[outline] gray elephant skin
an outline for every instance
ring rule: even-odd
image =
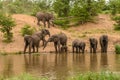
[[[99,38],[101,49],[101,53],[107,53],[108,43],[108,36],[107,35],[103,35]]]
[[[97,47],[98,42],[97,39],[93,38],[89,38],[90,46],[90,53],[96,53]]]
[[[50,36],[50,32],[48,30],[44,29],[42,29],[42,30],[37,32],[32,35],[25,35],[24,38],[25,45],[24,48],[24,53],[25,53],[28,46],[29,46],[29,55],[31,52],[31,48],[33,48],[33,52],[35,52],[35,46],[36,48],[36,52],[38,52],[39,44],[42,39],[44,45],[45,41],[46,43],[45,36],[48,35]]]
[[[57,54],[59,52],[60,54],[61,50],[61,49],[66,51],[67,53],[67,36],[63,33],[59,33],[61,34],[55,34],[53,35],[47,40],[43,49],[47,46],[48,42],[53,42],[54,43],[54,47]],[[59,46],[62,45],[62,47]]]
[[[46,26],[46,21],[48,25],[48,28],[50,28],[50,23],[51,21],[53,26],[54,26],[53,19],[54,21],[54,17],[53,14],[40,12],[37,12],[36,14],[37,22],[38,20],[37,25],[40,25],[40,21],[42,21],[44,25],[45,28]]]
[[[82,51],[83,54],[85,51],[85,46],[86,46],[85,42],[81,41],[77,39],[75,39],[72,43],[72,50],[74,54],[76,48],[76,53],[80,53]]]

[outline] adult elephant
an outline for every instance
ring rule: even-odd
[[[37,32],[32,35],[25,35],[24,38],[25,45],[24,48],[24,53],[25,53],[28,46],[29,46],[29,53],[31,53],[31,48],[33,48],[33,52],[35,52],[35,46],[37,50],[38,53],[39,42],[42,40],[44,45],[45,41],[46,43],[45,36],[48,35],[50,36],[50,34],[49,30],[43,29],[42,30]]]
[[[101,53],[107,53],[108,43],[108,36],[106,35],[102,35],[99,40],[100,42],[101,49]]]
[[[54,21],[54,17],[53,14],[40,12],[37,12],[36,16],[37,20],[37,24],[40,25],[40,21],[42,21],[44,25],[45,28],[46,26],[46,21],[48,25],[48,28],[50,28],[50,21],[51,21],[53,26],[54,26],[53,19]]]
[[[54,44],[55,49],[56,53],[59,52],[61,52],[61,48],[64,49],[66,49],[65,51],[67,52],[67,36],[63,33],[59,33],[61,34],[55,34],[53,35],[47,40],[43,49],[46,47],[48,42],[53,42]],[[62,47],[59,46],[62,45]]]
[[[97,39],[93,38],[89,38],[90,46],[90,53],[96,53],[97,46],[98,42]]]
[[[82,51],[82,53],[84,53],[86,44],[84,44],[86,43],[77,39],[75,39],[72,43],[72,50],[74,54],[76,48],[76,53],[80,52],[79,53]]]

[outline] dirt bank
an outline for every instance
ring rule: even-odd
[[[98,39],[99,41],[99,37],[103,34],[107,34],[109,37],[109,44],[108,51],[114,51],[114,47],[115,43],[120,42],[120,37],[119,32],[114,31],[113,28],[114,21],[111,20],[109,15],[101,14],[96,18],[96,19],[95,23],[87,23],[83,25],[75,26],[72,27],[67,30],[63,30],[57,27],[52,27],[49,29],[51,33],[52,34],[56,34],[61,32],[65,33],[68,37],[68,43],[69,51],[71,51],[71,42],[76,38],[83,39],[86,43],[87,44],[86,47],[86,51],[89,52],[89,41],[88,43],[89,37],[94,37]],[[3,43],[2,41],[2,37],[0,37],[0,52],[16,52],[23,51],[24,46],[24,42],[23,37],[22,37],[20,32],[22,27],[26,24],[28,24],[35,28],[37,31],[39,28],[40,27],[36,25],[36,21],[35,17],[34,17],[27,15],[19,14],[15,14],[11,16],[15,19],[17,25],[14,27],[13,32],[14,35],[13,42],[8,44],[7,43]],[[47,47],[46,49],[45,47],[45,51],[47,52],[52,51],[54,51],[53,43],[49,43]],[[43,51],[41,47],[39,48],[39,52]],[[98,47],[98,50],[96,51],[100,51],[100,47]],[[2,36],[3,36],[1,32],[0,34]],[[99,46],[99,44],[97,45]]]

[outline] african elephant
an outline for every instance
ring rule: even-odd
[[[40,21],[42,21],[44,25],[45,28],[46,26],[46,21],[48,25],[48,28],[50,28],[50,21],[51,21],[53,26],[54,26],[53,22],[54,18],[53,14],[40,12],[37,12],[36,17],[38,22],[36,23],[39,25],[40,25]]]
[[[61,49],[62,48],[65,49],[65,46],[67,50],[67,36],[63,33],[59,33],[61,34],[55,34],[53,35],[47,40],[43,49],[46,47],[48,42],[53,42],[54,43],[55,51],[57,52],[61,52]],[[62,45],[62,46],[60,49],[60,45]]]
[[[42,40],[44,44],[46,42],[45,37],[47,35],[51,36],[50,35],[50,34],[48,30],[44,29],[40,30],[42,31],[37,32],[32,35],[25,35],[24,38],[25,45],[24,49],[24,53],[25,53],[28,46],[29,46],[29,53],[31,53],[31,48],[33,48],[33,52],[35,52],[35,46],[37,50],[38,53],[39,42]]]
[[[108,36],[107,35],[103,35],[99,38],[101,49],[101,53],[107,53],[108,41]]]
[[[77,39],[75,39],[72,43],[72,50],[74,54],[75,50],[73,49],[76,49],[76,53],[78,53],[79,51],[79,54],[82,49],[82,53],[84,53],[86,44],[84,44],[86,43]]]
[[[90,46],[90,53],[96,53],[97,46],[98,42],[97,39],[93,38],[89,38]]]

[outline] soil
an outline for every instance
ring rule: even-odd
[[[99,40],[99,37],[104,34],[107,34],[109,38],[108,52],[109,51],[110,51],[114,52],[114,48],[115,44],[120,43],[120,36],[119,34],[120,32],[114,31],[113,26],[113,25],[115,22],[111,20],[110,15],[102,14],[99,15],[95,18],[95,22],[89,22],[85,24],[76,26],[73,26],[66,30],[61,29],[60,27],[56,26],[55,27],[51,26],[51,28],[46,28],[50,31],[51,35],[53,34],[57,34],[61,32],[65,33],[67,35],[68,39],[68,50],[71,52],[72,51],[71,46],[73,40],[77,38],[78,39],[80,39],[86,42],[86,52],[89,52],[89,39],[90,37],[94,37],[98,39],[96,40]],[[4,34],[0,33],[1,38],[0,36],[0,52],[6,52],[10,53],[15,52],[22,52],[24,48],[24,40],[22,35],[21,37],[21,28],[24,27],[25,24],[28,24],[32,26],[30,27],[34,27],[37,31],[41,28],[42,28],[43,24],[41,24],[42,26],[39,26],[35,23],[37,23],[36,18],[32,16],[21,14],[13,14],[12,16],[14,20],[15,18],[16,24],[16,25],[13,29],[12,31],[14,35],[13,34],[14,38],[13,36],[13,42],[12,42],[8,44],[9,43],[5,43],[1,40],[3,40],[3,35]],[[40,52],[49,52],[54,51],[54,47],[53,43],[49,43],[47,47],[46,47],[44,51],[42,46],[40,46],[39,51]],[[100,50],[100,46],[98,43],[98,47],[97,51],[99,52]],[[46,40],[48,37],[47,35]]]

